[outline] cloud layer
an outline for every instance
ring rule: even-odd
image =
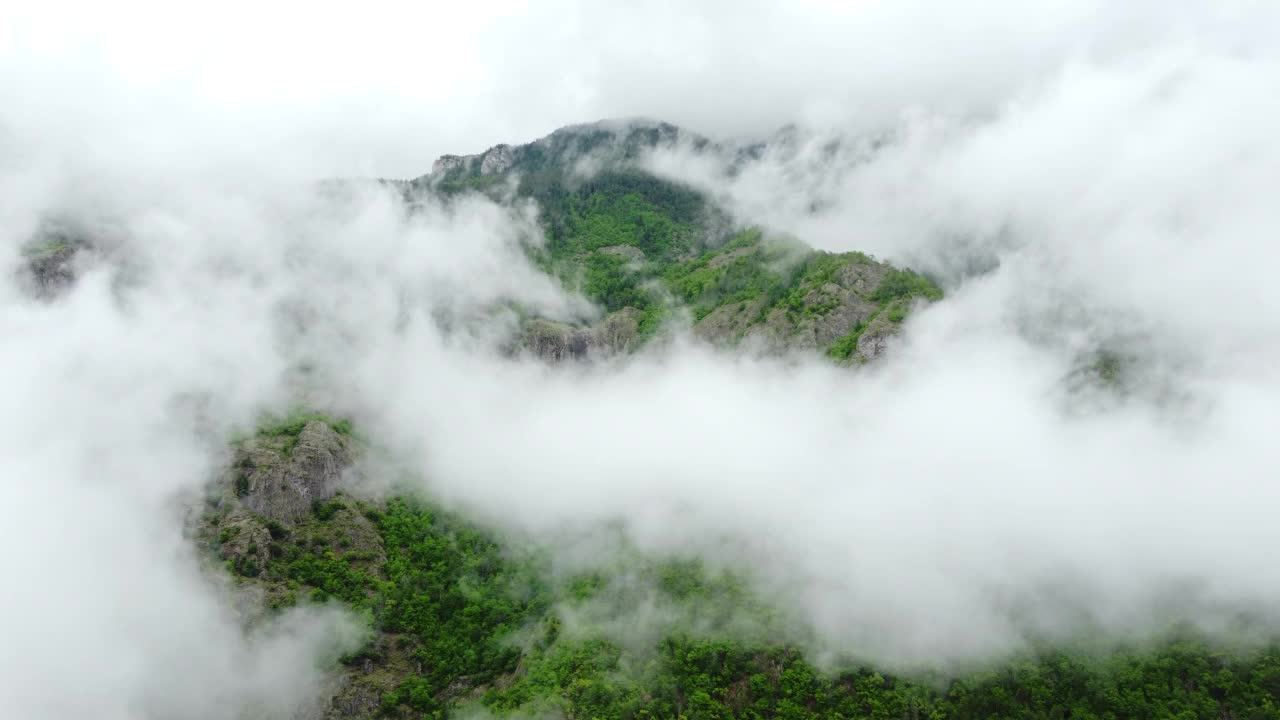
[[[1263,4],[1002,3],[927,13],[922,3],[804,4],[788,11],[711,3],[620,7],[571,2],[458,9],[376,7],[358,15],[215,12],[195,17],[137,4],[107,11],[6,10],[0,20],[0,264],[6,278],[23,262],[19,248],[47,214],[72,214],[105,240],[71,292],[48,304],[1,285],[0,535],[10,566],[0,632],[9,640],[0,698],[24,717],[222,717],[228,705],[286,711],[323,682],[316,664],[350,628],[342,614],[316,608],[247,634],[182,537],[182,502],[210,476],[225,432],[297,393],[296,365],[313,366],[312,399],[348,411],[424,479],[426,490],[491,522],[550,541],[619,517],[638,546],[657,552],[697,552],[752,573],[761,591],[802,610],[829,648],[889,665],[974,661],[1018,650],[1030,635],[1143,637],[1178,616],[1214,630],[1245,610],[1271,623],[1279,585],[1266,570],[1280,497],[1275,486],[1280,294],[1270,280],[1280,161],[1276,11]],[[437,155],[530,138],[564,123],[627,115],[658,116],[722,138],[762,133],[798,120],[795,143],[726,178],[716,159],[681,151],[652,158],[653,167],[711,190],[739,215],[834,250],[861,249],[939,273],[950,297],[910,320],[891,363],[851,373],[815,361],[738,359],[684,344],[616,366],[552,370],[492,352],[503,322],[467,324],[506,298],[558,317],[590,312],[526,263],[519,245],[538,233],[530,210],[477,201],[408,215],[385,193],[360,185],[336,200],[299,181],[329,175],[415,176]],[[1071,396],[1063,382],[1083,353],[1117,344],[1138,359],[1130,398]]]

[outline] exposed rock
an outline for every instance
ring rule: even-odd
[[[866,321],[876,312],[878,306],[852,291],[830,284],[813,291],[806,297],[805,307],[823,310],[812,314],[793,313],[784,308],[773,308],[762,320],[760,315],[764,302],[763,298],[724,305],[714,310],[693,327],[695,335],[716,345],[727,346],[745,338],[768,355],[794,350],[810,350],[828,347]]]
[[[421,675],[421,664],[412,659],[412,639],[388,633],[378,635],[370,645],[357,657],[351,659],[341,676],[328,707],[322,717],[326,720],[335,720],[353,718],[370,718],[379,716],[383,694],[392,691],[406,678],[416,674]],[[394,717],[407,717],[410,713],[393,713]]]
[[[814,340],[817,346],[826,347],[850,332],[859,324],[868,321],[877,309],[877,305],[850,291],[845,291],[840,294],[838,303],[833,309],[813,319]]]
[[[588,329],[575,327],[562,323],[538,318],[527,322],[524,329],[522,345],[536,356],[548,362],[555,363],[571,359],[585,359],[594,339],[593,333]]]
[[[756,323],[750,327],[745,335],[745,339],[762,351],[771,354],[783,352],[794,345],[790,342],[796,328],[790,319],[786,310],[782,308],[775,308],[767,314],[764,323]]]
[[[880,357],[886,350],[890,340],[896,333],[898,325],[880,315],[868,325],[859,338],[856,347],[857,354],[866,360],[873,360]]]
[[[474,155],[442,155],[432,165],[431,175],[437,177],[456,171],[461,171],[465,173],[477,172],[481,175],[494,175],[504,173],[514,165],[516,160],[514,149],[508,144],[499,144],[480,154]]]
[[[837,277],[837,283],[864,296],[869,296],[877,290],[888,271],[888,266],[878,262],[852,262],[841,268]]]
[[[350,718],[371,717],[375,715],[379,708],[382,695],[386,690],[368,683],[360,682],[344,677],[344,681],[333,697],[329,710],[324,714],[323,718]]]
[[[431,175],[441,175],[452,171],[469,167],[472,156],[447,155],[443,155],[433,162]]]
[[[514,164],[515,156],[511,146],[506,144],[499,144],[485,152],[482,156],[479,171],[481,175],[490,175],[504,172]]]
[[[356,500],[347,494],[339,493],[325,504],[323,522],[315,523],[308,522],[298,527],[296,539],[301,543],[315,547],[320,546],[354,563],[365,563],[376,568],[385,562],[385,549],[381,535],[375,523],[364,514]]]
[[[693,326],[693,331],[696,336],[718,346],[728,346],[742,338],[752,326],[758,322],[761,309],[764,303],[764,297],[753,300],[728,304],[718,307]]]
[[[520,346],[546,362],[557,363],[568,360],[581,360],[610,357],[633,350],[639,327],[640,311],[627,307],[606,316],[591,327],[579,327],[560,322],[537,318],[527,321],[521,335]]]
[[[634,308],[626,307],[603,318],[593,329],[593,340],[592,347],[597,353],[607,356],[621,354],[632,350],[639,330],[640,311]]]
[[[741,257],[745,257],[750,255],[757,251],[756,246],[746,246],[729,251],[711,258],[707,265],[712,268],[718,268],[728,264]]]
[[[79,267],[85,256],[85,252],[93,248],[92,244],[85,235],[74,227],[50,220],[21,250],[26,261],[19,269],[19,283],[32,295],[41,299],[51,299],[73,284]]]
[[[241,513],[233,513],[219,523],[219,539],[221,556],[232,564],[239,575],[256,576],[261,569],[265,568],[270,558],[269,554],[272,538],[270,531],[258,518]]]
[[[307,423],[296,438],[256,438],[238,450],[234,467],[236,491],[245,506],[266,517],[285,523],[295,523],[308,516],[314,502],[332,497],[337,489],[343,472],[352,462],[347,440],[323,421],[313,420]]]

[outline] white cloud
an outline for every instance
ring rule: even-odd
[[[0,237],[6,277],[42,212],[75,211],[116,241],[65,298],[43,305],[1,285],[0,538],[11,561],[0,633],[10,640],[0,697],[27,717],[62,717],[89,708],[108,717],[219,717],[226,702],[257,703],[268,686],[285,706],[314,688],[316,641],[342,621],[324,614],[295,617],[294,631],[248,636],[192,564],[174,503],[205,480],[218,457],[174,398],[203,398],[203,422],[219,432],[288,396],[288,369],[301,358],[317,363],[324,398],[350,410],[425,475],[432,492],[494,520],[547,536],[623,515],[637,543],[654,550],[702,549],[725,562],[749,564],[764,589],[804,610],[831,645],[884,663],[969,660],[1016,649],[1024,629],[1067,635],[1092,624],[1118,635],[1154,630],[1168,604],[1211,627],[1240,607],[1267,614],[1280,588],[1264,570],[1280,498],[1274,487],[1279,295],[1270,281],[1277,176],[1276,10],[1262,3],[1008,3],[940,8],[919,3],[616,6],[570,3],[380,6],[351,13],[310,6],[220,6],[193,13],[158,5],[24,7],[0,13]],[[619,366],[554,371],[492,356],[486,337],[441,334],[431,317],[510,297],[563,317],[585,312],[521,259],[517,244],[533,230],[528,215],[478,202],[409,217],[374,191],[329,209],[293,183],[326,174],[417,175],[438,155],[535,137],[560,124],[635,113],[672,120],[718,136],[762,133],[800,119],[821,140],[889,130],[895,141],[874,153],[765,159],[730,183],[687,156],[665,157],[665,170],[710,183],[741,213],[833,249],[862,249],[950,274],[952,296],[911,321],[891,364],[855,374],[813,362],[733,359],[688,346]],[[1191,403],[1170,408],[1143,399],[1066,415],[1060,381],[1077,351],[1123,331]],[[959,285],[958,262],[989,252],[1000,269]]]

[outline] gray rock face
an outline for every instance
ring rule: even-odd
[[[573,327],[567,324],[541,319],[534,319],[527,323],[524,330],[521,343],[524,348],[542,360],[553,363],[557,363],[567,360],[580,360],[586,358],[594,337],[589,329]]]
[[[760,316],[764,303],[763,297],[753,300],[727,304],[716,308],[694,326],[693,331],[698,338],[718,346],[726,346],[731,345],[741,338],[755,325],[760,321]]]
[[[510,145],[500,144],[485,152],[482,157],[480,165],[480,175],[487,175],[496,174],[504,172],[514,164],[515,158],[514,153]]]
[[[844,291],[839,294],[839,302],[832,310],[813,319],[812,328],[816,345],[820,347],[827,347],[862,323],[867,321],[877,311],[877,305],[852,292]]]
[[[542,319],[533,319],[526,323],[520,339],[520,346],[542,360],[551,363],[609,357],[627,352],[634,348],[639,326],[640,312],[634,308],[627,307],[606,316],[590,327],[576,327],[563,323]]]
[[[431,175],[438,176],[457,170],[468,172],[478,169],[479,175],[492,175],[504,173],[513,166],[516,158],[513,148],[506,144],[499,144],[480,154],[474,155],[444,155],[438,158],[432,165]]]
[[[696,336],[720,347],[734,346],[741,342],[756,352],[771,355],[800,351],[825,350],[861,328],[851,361],[860,362],[874,359],[884,353],[900,324],[889,319],[886,303],[871,300],[890,268],[886,265],[866,258],[852,260],[839,268],[828,281],[806,286],[802,302],[767,308],[763,297],[716,307],[692,328]],[[743,248],[715,258],[709,265],[714,267],[716,261],[741,256],[751,249]]]
[[[232,563],[240,574],[255,576],[270,561],[269,551],[272,540],[269,530],[257,519],[241,513],[233,513],[220,524],[222,556]]]
[[[840,285],[864,296],[868,296],[877,290],[888,271],[888,267],[880,263],[852,263],[841,268],[838,279]]]
[[[897,330],[896,324],[883,317],[876,317],[868,326],[859,338],[856,347],[857,353],[866,360],[874,360],[883,355]]]
[[[443,155],[436,160],[433,164],[431,174],[436,175],[444,174],[456,169],[465,168],[470,164],[470,156],[447,155]]]
[[[26,261],[19,269],[18,283],[30,294],[40,299],[51,299],[72,285],[77,277],[77,265],[83,261],[84,252],[92,248],[88,240],[77,234],[55,229],[41,232],[22,250]]]
[[[343,471],[353,462],[346,439],[324,422],[312,419],[303,429],[291,446],[278,447],[259,440],[240,450],[234,466],[236,491],[245,506],[260,515],[285,523],[297,523],[309,514],[314,502],[332,497],[339,485]]]
[[[720,346],[731,345],[742,339],[748,339],[766,353],[776,353],[791,350],[810,350],[827,347],[862,323],[866,322],[876,311],[878,306],[852,290],[833,284],[828,284],[810,293],[805,300],[805,306],[826,310],[812,315],[789,312],[782,308],[775,308],[762,317],[763,299],[727,304],[714,310],[693,327],[698,337]]]
[[[30,259],[28,265],[33,290],[38,297],[51,297],[74,282],[74,273],[72,269],[72,259],[76,251],[73,247],[64,245],[52,251]]]
[[[593,339],[592,346],[600,354],[607,356],[622,354],[633,349],[639,328],[640,311],[633,308],[627,307],[606,316],[592,328]]]

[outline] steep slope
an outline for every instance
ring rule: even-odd
[[[92,251],[94,244],[88,233],[70,222],[51,219],[41,225],[22,250],[25,262],[19,266],[17,280],[20,287],[34,297],[45,300],[55,297],[74,282],[78,258]]]
[[[526,146],[499,145],[477,155],[440,157],[430,174],[403,184],[407,199],[424,192],[447,196],[478,191],[505,202],[524,197],[537,202],[546,235],[545,244],[530,250],[534,261],[565,284],[600,305],[608,315],[592,327],[530,319],[520,344],[547,360],[610,355],[634,350],[678,323],[691,325],[696,336],[720,346],[747,345],[759,352],[822,351],[838,361],[861,362],[879,357],[916,302],[940,299],[942,293],[930,280],[859,253],[834,254],[811,250],[796,239],[777,237],[756,228],[734,227],[734,220],[700,192],[647,171],[642,160],[652,149],[677,145],[733,156],[733,151],[664,123],[629,121],[568,127]],[[741,152],[760,151],[756,145]]]
[[[734,575],[710,572],[694,559],[644,557],[623,551],[601,570],[556,574],[543,555],[423,501],[407,498],[367,501],[350,496],[334,485],[334,473],[347,474],[364,447],[347,422],[306,412],[263,425],[252,437],[237,440],[227,472],[214,487],[197,535],[209,555],[220,559],[235,578],[249,621],[299,603],[337,600],[361,614],[372,633],[363,648],[344,657],[321,715],[326,718],[437,718],[471,716],[480,708],[499,717],[636,718],[1085,718],[1189,717],[1259,720],[1280,717],[1280,646],[1229,653],[1188,632],[1175,629],[1161,644],[1145,648],[1113,647],[1108,654],[1043,646],[1003,665],[957,676],[896,677],[847,660],[823,670],[807,659],[802,647],[810,638],[781,612],[759,602]]]
[[[606,122],[563,128],[535,142],[519,146],[499,145],[477,155],[441,157],[427,176],[394,183],[410,207],[425,197],[448,200],[476,192],[503,203],[534,201],[545,238],[527,248],[532,262],[600,307],[603,316],[596,321],[571,323],[522,314],[521,332],[511,345],[548,361],[608,357],[632,352],[678,327],[714,345],[774,354],[796,351],[823,353],[840,362],[859,363],[880,357],[913,307],[942,297],[941,290],[928,279],[859,253],[835,254],[812,250],[800,241],[752,227],[742,227],[702,192],[647,171],[644,159],[654,148],[675,146],[747,158],[763,144],[740,149],[722,147],[663,122]],[[45,226],[28,244],[20,280],[32,295],[49,299],[74,282],[79,262],[107,243],[63,222]],[[343,182],[323,183],[320,191],[341,199]],[[785,133],[771,141],[786,143]]]

